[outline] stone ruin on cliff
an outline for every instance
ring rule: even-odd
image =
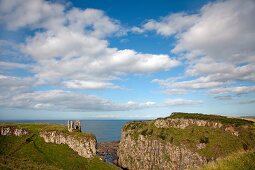
[[[71,120],[72,121],[68,120],[68,125],[67,123],[68,130],[69,132],[78,131],[76,132],[81,132],[81,125],[80,120],[76,120],[75,122]]]

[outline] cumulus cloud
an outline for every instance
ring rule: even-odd
[[[68,82],[76,80],[90,82],[103,82],[105,87],[109,88],[109,80],[117,79],[120,75],[133,74],[146,74],[163,70],[168,70],[179,65],[179,61],[172,59],[167,55],[144,54],[130,49],[120,50],[116,48],[110,48],[107,40],[104,39],[105,37],[113,34],[120,35],[125,32],[119,21],[112,19],[106,15],[103,11],[95,9],[86,9],[82,10],[74,7],[67,9],[64,5],[41,0],[35,1],[31,1],[31,3],[24,3],[19,0],[13,0],[9,1],[1,1],[1,17],[7,28],[13,30],[25,27],[35,30],[35,34],[27,38],[24,44],[20,46],[23,53],[31,57],[35,63],[33,66],[32,71],[38,81],[37,84],[48,84],[59,85],[64,84],[63,81]],[[36,28],[42,29],[38,32]]]
[[[55,2],[42,0],[28,0],[25,2],[21,0],[12,0],[8,1],[0,0],[0,14],[1,26],[9,31],[18,31],[23,28],[32,32],[21,44],[16,45],[12,48],[12,44],[6,41],[0,41],[0,46],[7,50],[1,52],[1,57],[5,55],[5,59],[0,61],[1,72],[6,73],[4,70],[21,68],[26,70],[33,76],[20,78],[7,76],[1,76],[1,91],[10,91],[6,97],[0,94],[0,103],[1,107],[16,108],[69,110],[70,109],[86,111],[102,111],[125,110],[141,109],[156,106],[154,102],[133,102],[116,103],[109,100],[96,96],[60,90],[34,91],[32,87],[40,87],[45,85],[57,88],[84,89],[122,89],[110,81],[118,79],[122,76],[130,74],[149,74],[154,72],[168,70],[179,65],[179,61],[165,54],[146,54],[130,49],[126,49],[120,50],[110,46],[106,38],[110,36],[120,36],[125,34],[126,30],[122,27],[120,22],[107,16],[102,10],[92,9],[81,9]],[[15,57],[22,53],[22,60],[26,57],[30,58],[28,62],[19,62]],[[8,56],[15,56],[13,60]],[[26,64],[31,65],[28,69]],[[7,44],[9,47],[5,48]]]
[[[22,53],[28,55],[34,63],[31,67],[31,71],[34,73],[37,85],[45,84],[52,85],[65,85],[66,87],[77,88],[79,83],[81,88],[97,89],[106,88],[117,88],[109,81],[119,78],[120,75],[131,74],[146,74],[162,70],[167,70],[180,65],[179,61],[172,59],[167,55],[157,55],[140,53],[130,49],[122,50],[108,47],[108,41],[103,38],[111,34],[122,35],[125,31],[118,21],[110,18],[103,11],[95,9],[88,9],[82,10],[74,7],[66,8],[65,5],[41,0],[24,2],[20,0],[11,0],[9,1],[0,1],[1,22],[5,25],[7,29],[14,30],[25,27],[35,31],[35,34],[27,38],[24,44],[20,46]],[[23,64],[6,61],[1,63],[2,68],[10,69],[14,67],[21,68],[27,67]],[[95,84],[95,88],[90,86]],[[5,50],[6,53],[11,50]],[[2,49],[6,49],[4,45]]]
[[[158,21],[152,19],[148,21],[140,27],[134,27],[130,30],[133,32],[138,33],[142,33],[146,31],[156,31],[157,34],[165,36],[170,36],[174,34],[179,33],[184,31],[191,26],[194,25],[194,24],[198,17],[196,16],[198,15],[190,15],[183,13],[175,13],[177,14],[172,14],[162,18]]]
[[[37,62],[37,66],[34,70],[41,83],[48,83],[57,82],[64,77],[67,79],[80,79],[85,81],[93,79],[104,80],[114,79],[120,75],[127,74],[146,74],[162,70],[167,70],[177,66],[181,63],[175,59],[171,59],[168,55],[158,55],[138,53],[133,50],[118,50],[114,48],[108,48],[108,43],[106,41],[68,30],[64,30],[55,34],[45,33],[41,33],[30,39],[28,39],[26,45],[23,46],[23,51],[33,57]]]
[[[176,15],[181,18],[180,20],[168,19],[166,18],[174,18],[175,15],[172,14],[156,21],[154,20],[149,21],[148,23],[159,35],[168,36],[174,35],[177,40],[176,45],[171,51],[180,57],[182,57],[186,60],[187,66],[185,71],[187,80],[177,81],[169,81],[169,79],[152,81],[157,83],[165,89],[165,93],[170,94],[182,94],[191,89],[209,89],[212,94],[229,92],[238,93],[246,92],[244,91],[254,92],[253,90],[249,91],[250,87],[231,87],[235,86],[235,82],[246,81],[254,83],[255,79],[255,50],[254,46],[255,42],[255,30],[254,32],[255,22],[254,18],[255,14],[255,2],[252,0],[243,1],[239,0],[235,0],[231,1],[219,1],[207,4],[200,9],[197,13],[189,15],[188,14]],[[183,23],[175,27],[174,31],[164,31],[168,28],[173,28],[173,25],[177,22]],[[229,88],[223,88],[227,86],[232,86]],[[189,17],[193,17],[193,19],[188,19]],[[146,31],[144,28],[142,32]]]
[[[187,31],[182,33],[176,46],[172,51],[176,53],[182,51],[194,52],[198,51],[202,54],[206,55],[213,59],[217,61],[227,61],[233,63],[245,62],[252,60],[254,61],[252,55],[254,55],[255,51],[253,44],[255,43],[254,37],[255,37],[254,29],[255,23],[253,16],[255,15],[255,4],[253,0],[249,0],[244,2],[239,0],[232,1],[222,1],[215,3],[210,3],[202,8],[200,12],[200,17],[198,21],[191,27]]]
[[[26,0],[26,2],[25,2],[21,0],[12,0],[4,1],[6,0],[1,0],[0,3],[0,17],[1,21],[5,23],[7,28],[11,30],[15,30],[22,27],[28,26],[35,27],[42,23],[49,26],[53,24],[56,25],[56,22],[60,22],[60,23],[64,22],[63,17],[62,19],[64,9],[63,5],[49,2],[50,1],[38,0]]]

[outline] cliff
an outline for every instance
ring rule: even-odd
[[[130,122],[123,127],[121,140],[119,145],[118,156],[119,157],[118,164],[124,168],[131,170],[163,169],[176,169],[180,170],[201,167],[209,162],[225,156],[236,151],[247,150],[255,148],[255,129],[253,124],[249,121],[237,119],[230,119],[225,117],[209,115],[175,113],[166,118],[162,118],[150,121],[136,122]]]
[[[119,159],[119,165],[125,168],[137,170],[146,169],[186,169],[191,168],[198,167],[207,163],[206,157],[202,157],[197,153],[190,151],[185,145],[181,146],[176,146],[168,142],[164,142],[160,140],[155,139],[151,139],[143,135],[139,135],[137,140],[133,140],[131,136],[124,133],[125,137],[122,138],[120,144],[118,153]]]
[[[29,131],[23,128],[21,128],[14,126],[1,126],[0,129],[1,129],[0,131],[0,135],[7,136],[12,135],[17,136],[21,136],[26,135],[30,132]]]
[[[72,149],[77,152],[80,156],[82,156],[86,158],[90,158],[96,155],[96,141],[95,137],[91,135],[87,135],[76,132],[68,133],[56,131],[42,131],[44,132],[40,132],[40,137],[42,137],[46,143],[64,144],[66,144]]]
[[[188,119],[182,118],[168,118],[164,119],[157,119],[154,124],[157,128],[171,128],[171,127],[175,128],[184,129],[188,127],[189,126],[201,126],[213,128],[220,128],[226,131],[227,132],[231,133],[233,135],[238,136],[239,134],[239,133],[235,126],[231,125],[223,125],[222,123],[218,122],[203,120]]]
[[[87,169],[85,170],[105,169],[109,170],[118,168],[101,160],[95,153],[96,140],[94,135],[75,132],[69,132],[66,126],[54,124],[36,123],[0,123],[0,168],[1,169],[69,169],[75,170],[76,169]]]

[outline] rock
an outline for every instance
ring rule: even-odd
[[[117,165],[117,151],[119,143],[119,141],[114,141],[112,142],[101,142],[97,143],[97,154],[101,157],[107,162],[113,163]]]
[[[200,143],[196,145],[198,149],[202,149],[206,147],[206,144],[204,143]]]
[[[220,128],[226,131],[231,133],[233,135],[238,136],[239,134],[238,130],[235,127],[231,126],[226,126],[219,122],[216,122],[203,120],[189,119],[177,118],[171,119],[173,118],[168,118],[166,119],[157,119],[154,124],[157,128],[168,128],[172,127],[175,128],[184,129],[188,127],[189,126],[201,126],[213,128]]]
[[[163,142],[159,140],[150,139],[142,135],[139,135],[137,140],[133,140],[129,133],[122,132],[122,136],[121,141],[119,145],[118,156],[119,157],[118,161],[118,165],[124,168],[131,170],[140,170],[159,169],[163,170],[176,169],[181,169],[181,170],[185,169],[196,168],[201,166],[207,163],[206,158],[199,155],[199,154],[188,149],[184,145],[176,146],[168,142]]]
[[[205,126],[215,128],[220,128],[224,125],[222,123],[209,121],[203,120],[187,119],[179,118],[171,119],[173,118],[169,118],[165,119],[157,119],[154,124],[157,128],[167,128],[172,127],[182,129],[184,129],[189,126]]]
[[[42,137],[43,138],[45,142],[50,143],[62,144],[66,144],[72,149],[77,152],[80,156],[82,156],[86,158],[90,158],[96,155],[96,139],[91,137],[79,137],[75,136],[70,133],[67,133],[55,131],[43,131],[45,132],[40,132],[40,137]]]
[[[7,127],[1,127],[0,135],[6,136],[7,135],[21,136],[26,135],[30,132],[29,131],[25,129],[16,127],[14,126],[11,126]]]
[[[229,126],[225,128],[225,131],[230,132],[232,135],[239,136],[239,132],[232,126]]]

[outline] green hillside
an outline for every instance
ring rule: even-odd
[[[211,115],[198,114],[180,113],[175,113],[170,116],[161,120],[163,120],[171,118],[172,119],[180,118],[187,119],[205,120],[208,121],[219,122],[227,126],[233,126],[238,130],[239,134],[237,137],[229,132],[227,132],[222,128],[214,128],[203,126],[196,126],[192,125],[187,127],[184,129],[175,128],[171,127],[167,128],[157,128],[154,124],[156,120],[147,121],[131,122],[127,124],[123,127],[123,131],[127,134],[131,135],[132,139],[138,139],[138,136],[141,135],[145,136],[150,139],[159,140],[163,142],[169,142],[177,146],[184,145],[191,150],[195,152],[199,153],[199,155],[204,156],[209,160],[213,160],[219,157],[223,157],[236,151],[251,150],[255,148],[255,127],[253,122],[241,119],[232,118],[228,118],[223,116]],[[196,147],[200,144],[205,144],[205,147],[201,149],[201,148]]]
[[[61,143],[61,145],[49,143],[45,143],[41,137],[39,137],[39,132],[42,130],[58,130],[63,132],[67,132],[67,130],[64,126],[60,125],[38,124],[0,124],[0,126],[15,126],[28,129],[30,132],[29,134],[21,137],[9,136],[0,136],[0,169],[82,169],[95,170],[118,169],[118,168],[105,162],[101,160],[97,157],[91,159],[87,159],[80,156],[66,145]],[[89,136],[93,137],[93,134],[78,134],[81,135]],[[73,135],[77,135],[76,133]]]
[[[215,162],[212,162],[207,165],[204,167],[197,169],[200,170],[254,170],[255,168],[255,151],[251,151],[249,152],[240,152],[232,154],[226,157]]]

